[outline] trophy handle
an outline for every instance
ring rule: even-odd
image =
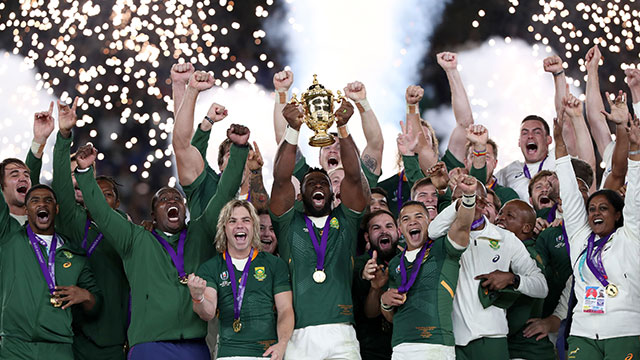
[[[334,101],[341,103],[345,100],[345,98],[342,94],[340,90],[337,90],[337,96],[335,100]]]
[[[299,104],[299,101],[298,101],[295,93],[292,93],[292,97],[289,102],[289,104]]]

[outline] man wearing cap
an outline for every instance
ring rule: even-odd
[[[389,289],[381,296],[380,305],[383,315],[394,324],[392,341],[393,351],[392,360],[426,359],[455,359],[455,343],[451,318],[452,306],[458,279],[461,255],[469,244],[469,230],[473,219],[476,202],[475,191],[477,180],[469,176],[464,176],[459,185],[463,192],[463,199],[457,211],[455,219],[446,235],[434,240],[428,238],[428,228],[429,220],[427,208],[421,202],[411,201],[404,204],[399,216],[400,230],[406,240],[407,247],[405,251],[393,258],[389,265]]]
[[[496,226],[487,221],[483,214],[486,201],[486,192],[483,186],[478,186],[476,211],[470,234],[470,244],[466,252],[462,254],[459,280],[453,307],[453,324],[456,346],[456,355],[458,359],[509,359],[507,340],[508,326],[505,309],[494,306],[484,307],[480,300],[479,290],[481,286],[490,290],[499,290],[511,285],[517,292],[536,298],[544,298],[548,291],[544,275],[530,256],[522,242],[512,233]],[[438,214],[429,226],[429,236],[434,239],[447,233],[456,216],[456,201]]]
[[[102,296],[96,285],[88,262],[81,252],[72,247],[58,234],[54,233],[54,223],[58,210],[56,197],[52,189],[45,185],[35,185],[25,194],[25,205],[28,223],[21,227],[12,226],[8,206],[4,200],[4,196],[0,196],[0,245],[2,249],[0,256],[0,294],[4,294],[0,310],[0,333],[2,337],[0,343],[0,359],[74,359],[72,350],[73,332],[71,327],[72,317],[72,305],[80,311],[90,315],[99,310]]]

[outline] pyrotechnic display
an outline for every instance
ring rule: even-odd
[[[197,359],[241,357],[283,359],[494,359],[639,358],[640,319],[637,267],[640,231],[635,231],[640,155],[640,0],[414,0],[392,1],[364,0],[7,0],[0,2],[0,170],[3,198],[0,225],[0,354],[0,359],[74,358]],[[16,283],[38,283],[34,291]]]

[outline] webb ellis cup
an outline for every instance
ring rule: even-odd
[[[300,101],[298,101],[294,93],[290,103],[302,105],[304,110],[304,121],[310,129],[316,133],[309,140],[309,146],[320,147],[329,146],[335,142],[334,136],[326,132],[331,127],[335,120],[334,111],[334,101],[340,103],[344,98],[339,90],[337,92],[337,99],[335,99],[331,90],[327,90],[323,85],[318,83],[317,79],[317,75],[314,74],[313,84],[306,91],[302,93]]]

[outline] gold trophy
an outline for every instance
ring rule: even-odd
[[[326,131],[331,127],[335,120],[334,111],[334,101],[340,103],[345,99],[339,90],[337,92],[337,99],[335,99],[331,90],[327,90],[324,86],[318,83],[316,74],[315,73],[313,83],[306,91],[302,93],[300,102],[293,93],[290,103],[303,105],[304,111],[304,121],[309,128],[316,133],[309,140],[309,146],[322,147],[332,145],[335,141],[335,137]]]

